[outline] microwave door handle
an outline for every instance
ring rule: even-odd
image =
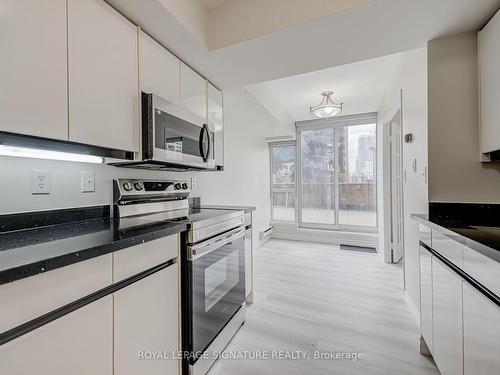
[[[212,144],[210,135],[210,131],[207,124],[204,124],[204,128],[206,129],[207,139],[207,145],[208,143],[207,149],[207,153],[205,157],[205,162],[207,162],[210,157],[211,150]]]
[[[244,228],[235,233],[233,232],[230,236],[226,237],[217,237],[214,242],[211,241],[210,243],[202,246],[198,245],[188,247],[188,260],[194,260],[202,256],[206,255],[239,238],[244,237],[245,233],[245,228]]]
[[[202,158],[204,162],[207,162],[210,154],[210,138],[207,124],[203,124],[203,125],[200,132],[199,143],[199,151]],[[205,153],[203,141],[204,141],[205,134],[207,134],[207,142],[208,146],[207,149],[207,153]]]

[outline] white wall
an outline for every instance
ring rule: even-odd
[[[264,137],[278,136],[291,133],[293,130],[286,126],[281,124],[264,109],[246,89],[238,89],[224,92],[224,121],[226,126],[225,137],[225,166],[223,172],[207,172],[198,174],[199,188],[197,192],[201,195],[204,202],[216,204],[228,204],[257,206],[257,210],[254,214],[254,236],[258,240],[257,232],[269,226],[271,213],[270,200],[270,164],[269,149]]]
[[[112,204],[112,179],[120,177],[143,177],[165,179],[173,178],[178,179],[196,177],[198,181],[197,187],[192,192],[191,196],[202,196],[202,202],[217,204],[253,205],[257,207],[254,218],[256,232],[270,225],[270,175],[268,146],[265,141],[265,137],[289,134],[293,131],[280,124],[244,89],[224,92],[225,150],[225,170],[221,172],[178,173],[145,171],[102,165],[21,158],[0,157],[0,166],[3,176],[0,186],[0,214],[71,207]],[[43,169],[51,171],[51,195],[31,195],[31,174],[32,169]],[[80,193],[80,171],[95,171],[96,189],[95,193]]]
[[[403,168],[407,178],[404,178],[403,193],[404,219],[404,257],[405,288],[409,298],[417,309],[420,303],[418,231],[418,225],[410,219],[410,213],[424,213],[428,211],[428,193],[424,174],[427,163],[427,48],[420,48],[402,54],[398,72],[381,102],[379,109],[379,118],[383,120],[391,109],[395,97],[402,91],[403,134],[413,133],[413,143],[403,143]],[[412,164],[415,159],[417,164],[417,172],[412,171]],[[380,240],[383,245],[383,226],[381,226]],[[382,217],[379,217],[379,223],[383,223]],[[380,216],[384,214],[382,210],[378,212]],[[379,209],[383,204],[379,201]],[[382,149],[379,143],[379,153]]]
[[[146,177],[163,179],[174,178],[188,178],[191,174],[183,173],[153,172],[119,168],[107,165],[67,162],[25,158],[4,157],[0,155],[0,169],[3,174],[2,182],[0,186],[0,214],[85,206],[112,204],[113,197],[112,182],[113,178],[128,177]],[[31,195],[31,179],[32,169],[50,170],[51,179],[51,193],[47,195]],[[91,193],[80,193],[81,171],[94,171],[95,177],[96,191]]]
[[[428,63],[429,111],[429,201],[495,203],[500,202],[500,165],[496,163],[480,163],[480,135],[479,118],[477,32],[470,32],[430,41],[428,45]]]

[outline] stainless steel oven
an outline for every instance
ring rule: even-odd
[[[184,281],[187,287],[184,293],[185,323],[183,329],[184,349],[190,354],[185,365],[185,373],[197,375],[206,373],[216,359],[200,355],[204,353],[209,356],[215,351],[222,351],[244,321],[245,281],[245,227],[241,225],[224,233],[198,243],[187,245],[187,258],[184,264]]]

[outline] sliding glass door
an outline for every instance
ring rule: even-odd
[[[271,216],[272,221],[289,221],[293,222],[296,220],[295,203],[296,194],[295,185],[295,161],[296,145],[294,141],[292,142],[280,142],[270,143],[271,184],[271,205],[272,209]]]
[[[376,124],[366,124],[364,125],[356,125],[344,127],[339,127],[338,131],[343,135],[339,137],[339,149],[342,153],[344,159],[342,167],[339,173],[339,224],[347,226],[356,226],[377,227],[376,198]]]
[[[336,225],[336,217],[335,213],[336,201],[336,189],[335,176],[336,164],[335,135],[334,129],[317,129],[315,130],[305,130],[300,133],[300,173],[301,177],[300,186],[300,221],[303,223],[310,223],[331,226]]]
[[[359,230],[374,230],[377,225],[376,188],[376,114],[338,117],[328,120],[297,122],[297,147],[298,171],[297,214],[299,226],[322,229]]]

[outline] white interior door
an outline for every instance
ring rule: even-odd
[[[390,122],[390,140],[389,144],[390,160],[390,210],[391,214],[390,237],[391,259],[391,263],[398,263],[401,259],[403,255],[403,222],[402,191],[402,138],[401,115],[401,110],[398,110]]]

